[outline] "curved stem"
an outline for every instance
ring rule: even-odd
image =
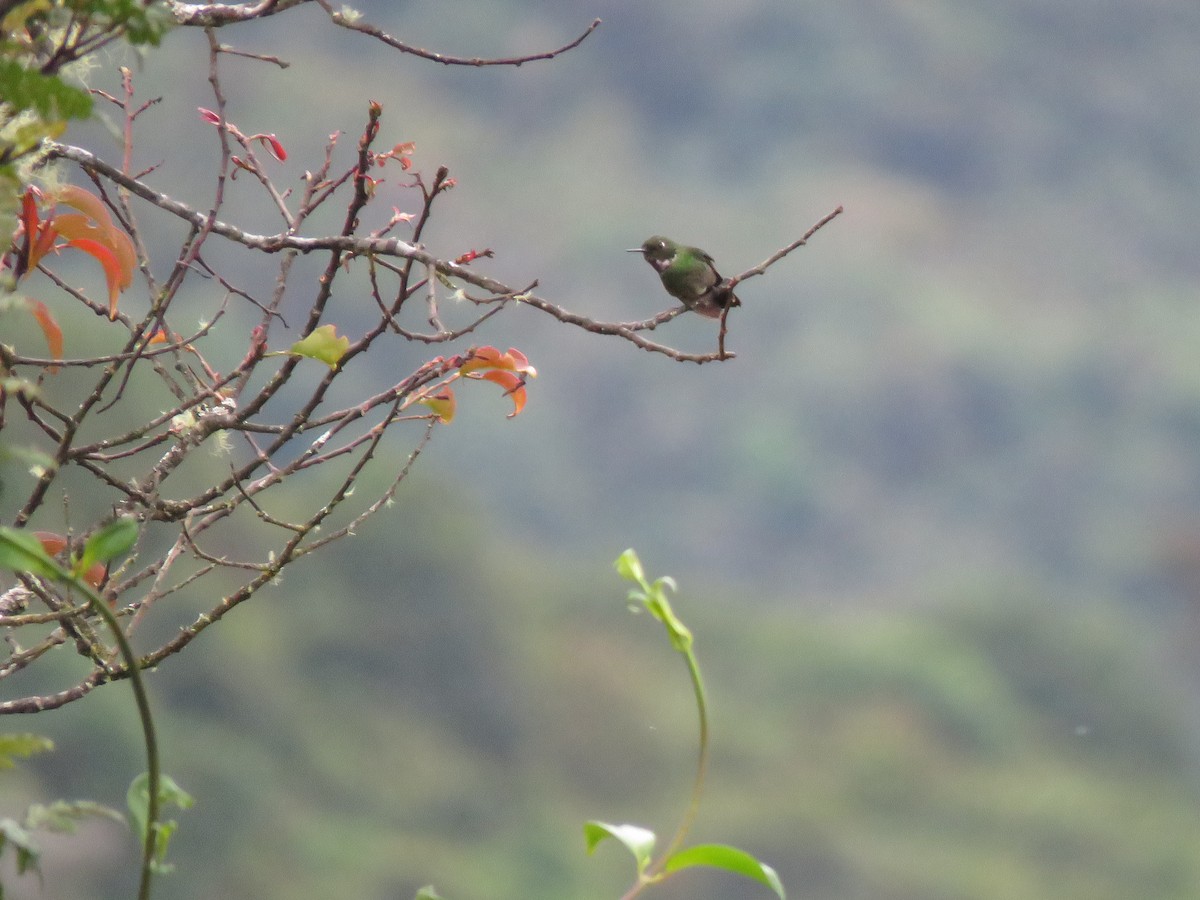
[[[662,870],[670,859],[681,847],[692,827],[698,813],[708,766],[709,746],[709,733],[706,695],[698,663],[690,646],[681,650],[688,668],[697,706],[699,722],[699,747],[696,771],[693,781],[689,804],[670,842],[665,849],[637,880],[631,888],[622,896],[621,900],[632,900],[648,885],[659,879]]]
[[[115,615],[107,606],[103,599],[85,583],[71,578],[71,583],[85,593],[93,610],[103,619],[114,637],[128,671],[142,727],[147,760],[147,781],[148,793],[142,863],[138,894],[138,900],[149,900],[158,826],[160,767],[156,733],[139,662]]]
[[[698,711],[699,723],[699,747],[696,772],[693,781],[690,802],[680,823],[672,839],[656,864],[649,871],[655,873],[679,850],[691,829],[698,812],[707,771],[709,746],[707,708],[706,697],[697,660],[689,648],[684,654],[692,683]]]

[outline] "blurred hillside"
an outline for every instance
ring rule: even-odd
[[[230,117],[285,139],[296,175],[313,166],[330,131],[358,132],[368,97],[385,104],[384,142],[416,140],[418,167],[447,164],[460,183],[437,217],[428,244],[443,255],[494,247],[487,270],[587,314],[614,320],[641,318],[667,305],[652,271],[624,249],[657,232],[706,247],[727,274],[760,261],[840,203],[847,214],[740,293],[727,364],[686,367],[519,312],[483,339],[522,347],[542,373],[519,420],[500,422],[492,396],[470,403],[424,458],[398,508],[295,581],[235,616],[155,677],[172,773],[200,798],[175,841],[178,870],[158,897],[405,897],[430,880],[449,898],[618,896],[628,871],[614,848],[585,859],[579,823],[593,816],[669,828],[685,790],[693,746],[682,671],[645,619],[627,619],[609,563],[626,545],[681,582],[714,698],[717,756],[700,838],[738,843],[776,865],[794,897],[885,899],[1195,898],[1200,892],[1194,600],[1200,587],[1200,320],[1194,223],[1200,215],[1200,8],[1182,0],[1053,5],[1005,0],[977,8],[942,2],[513,3],[363,4],[367,16],[410,43],[468,56],[511,54],[562,45],[599,15],[605,24],[573,54],[510,71],[449,69],[395,55],[302,9],[221,39],[292,62],[289,71],[231,59]],[[12,797],[121,796],[137,744],[126,696],[118,686],[28,727],[56,735],[61,750],[13,781]],[[211,130],[192,111],[209,103],[201,34],[174,34],[139,76],[139,94],[167,93],[160,119],[183,124],[145,133],[139,153],[180,196],[203,204]],[[109,826],[84,832],[90,855],[47,863],[48,896],[127,896],[129,843]],[[760,897],[759,889],[698,874],[656,897]],[[698,351],[713,347],[713,325],[682,316],[657,335]],[[239,181],[251,228],[257,197]]]
[[[628,883],[631,865],[615,847],[585,857],[580,823],[587,818],[639,822],[666,833],[681,810],[695,751],[685,672],[653,621],[625,613],[616,575],[567,573],[521,547],[486,540],[470,512],[447,513],[444,491],[417,484],[387,520],[398,531],[419,520],[419,538],[363,537],[367,554],[390,562],[365,568],[345,556],[294,573],[309,589],[301,596],[293,579],[239,612],[238,624],[152,677],[169,771],[199,798],[171,846],[177,872],[159,883],[156,897],[407,897],[432,880],[446,897],[616,897]],[[793,897],[899,900],[938,897],[991,900],[1191,898],[1200,886],[1195,848],[1200,832],[1194,747],[1151,641],[1113,610],[1061,614],[1028,590],[963,586],[942,592],[923,613],[782,610],[742,615],[735,595],[706,595],[685,583],[677,607],[695,631],[712,704],[715,756],[696,838],[740,844],[776,866]],[[6,777],[10,802],[55,796],[120,798],[140,753],[125,691],[107,689],[33,724],[56,739],[58,750]],[[13,897],[128,897],[134,841],[116,825],[101,823],[48,845],[46,887],[4,879]],[[665,898],[763,898],[763,888],[700,871],[654,892]]]

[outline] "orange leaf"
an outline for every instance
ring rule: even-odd
[[[418,401],[429,408],[436,416],[439,422],[446,424],[450,423],[455,415],[456,407],[456,400],[453,390],[447,385],[435,393]]]
[[[82,239],[94,240],[108,248],[118,260],[121,272],[120,289],[125,290],[132,282],[133,271],[136,266],[136,254],[131,239],[120,229],[100,223],[81,213],[67,213],[57,216],[53,221],[54,227],[59,235],[69,240]]]
[[[34,536],[39,540],[47,554],[54,557],[67,548],[67,541],[65,537],[56,533],[44,531],[35,531]]]
[[[91,217],[81,213],[63,213],[54,218],[55,229],[59,235],[68,240],[84,238],[108,244],[108,233],[102,226],[97,224]]]
[[[519,372],[530,377],[536,377],[536,371],[529,363],[528,358],[520,351],[511,347],[507,353],[501,354],[499,350],[490,346],[486,346],[471,349],[468,353],[468,358],[460,368],[464,374],[482,369],[499,369]]]
[[[99,198],[87,191],[74,185],[67,185],[59,189],[56,201],[80,210],[81,214],[63,214],[53,220],[58,233],[69,239],[84,238],[97,241],[107,247],[118,259],[121,276],[117,283],[120,290],[126,289],[132,282],[133,272],[137,264],[136,252],[129,236],[114,223],[107,209]]]
[[[137,256],[131,239],[124,231],[114,228],[110,234],[111,241],[111,247],[119,262],[122,275],[122,279],[119,286],[122,291],[126,289],[132,284],[133,272],[137,264]]]
[[[500,370],[488,370],[490,371],[469,374],[468,377],[484,380],[489,380],[502,386],[506,392],[517,388],[524,384],[523,378],[512,372]]]
[[[61,329],[45,304],[40,301],[31,301],[30,311],[37,321],[46,339],[49,349],[52,358],[61,360],[63,356],[63,334]],[[51,372],[58,371],[58,366],[50,368]]]
[[[469,351],[469,357],[460,368],[464,374],[482,369],[494,368],[498,365],[502,365],[500,352],[496,348],[489,346],[473,348]]]
[[[498,370],[491,370],[484,372],[470,375],[469,377],[492,381],[505,388],[505,394],[513,399],[514,405],[514,411],[507,416],[512,419],[523,410],[526,401],[525,378],[510,371]]]
[[[124,276],[118,258],[108,246],[95,240],[86,238],[80,238],[67,241],[67,246],[75,247],[92,256],[99,261],[104,269],[109,293],[109,319],[114,320],[117,314],[117,299]]]
[[[520,351],[511,347],[506,355],[513,360],[515,370],[531,377],[536,377],[536,370],[530,365],[527,357]]]
[[[112,231],[112,221],[107,209],[99,198],[87,191],[74,185],[66,185],[59,189],[55,196],[56,202],[68,205],[79,210],[95,221],[106,231]]]

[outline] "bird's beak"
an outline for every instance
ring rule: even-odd
[[[637,248],[629,248],[624,251],[626,252],[635,252],[642,253],[644,248],[639,247]]]

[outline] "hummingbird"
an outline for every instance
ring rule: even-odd
[[[729,306],[740,306],[741,302],[728,287],[721,287],[723,280],[715,268],[713,258],[706,252],[697,247],[681,245],[663,236],[656,235],[649,238],[638,248],[630,248],[625,252],[639,252],[659,274],[663,285],[669,294],[678,299],[689,309],[709,318],[720,318],[724,309]]]

